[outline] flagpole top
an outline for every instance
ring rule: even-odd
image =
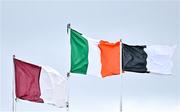
[[[69,30],[71,28],[71,24],[69,22],[67,25],[67,34]]]
[[[67,28],[70,28],[71,24],[69,22],[67,25]]]
[[[13,58],[15,58],[15,55],[13,55]]]

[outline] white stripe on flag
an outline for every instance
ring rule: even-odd
[[[148,71],[152,72],[153,73],[168,74],[172,74],[172,68],[173,66],[172,57],[176,47],[174,44],[174,46],[160,45],[149,45],[149,47],[148,45],[146,49],[145,47],[145,52],[146,52],[148,56],[147,59],[147,67]]]
[[[43,66],[41,71],[40,78],[40,82],[41,96],[42,100],[43,98],[44,103],[46,103],[54,105],[58,107],[64,107],[66,106],[67,96],[66,97],[67,93],[66,84],[67,83],[66,79],[55,70],[52,68],[47,66]]]
[[[89,38],[88,39],[87,37],[89,50],[88,55],[88,66],[87,73],[88,75],[92,75],[98,77],[102,77],[101,74],[101,66],[100,53],[100,49],[98,47],[99,42],[95,40],[93,40]]]

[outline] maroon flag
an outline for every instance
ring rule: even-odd
[[[36,65],[25,62],[14,58],[15,75],[16,92],[16,97],[24,100],[28,100],[30,101],[43,103],[43,99],[40,98],[41,94],[39,83],[40,74],[41,70],[41,67]]]

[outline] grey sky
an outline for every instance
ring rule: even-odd
[[[13,70],[12,55],[16,54],[17,58],[43,65],[48,65],[58,70],[63,76],[69,71],[69,43],[66,31],[66,27],[67,23],[71,23],[72,27],[82,33],[91,38],[98,39],[103,39],[111,41],[115,41],[121,38],[125,42],[129,44],[141,44],[152,45],[156,44],[177,45],[176,53],[173,58],[174,62],[173,75],[168,76],[149,74],[125,73],[123,77],[123,106],[124,112],[177,112],[178,102],[178,93],[179,87],[178,82],[179,76],[179,61],[178,53],[180,49],[179,42],[180,42],[179,31],[179,10],[178,8],[179,2],[155,2],[157,1],[145,2],[140,1],[134,2],[120,2],[116,1],[112,2],[95,1],[91,2],[66,2],[48,1],[44,2],[41,0],[36,2],[28,0],[28,2],[17,1],[15,2],[1,2],[1,14],[0,18],[1,22],[0,54],[0,68],[0,111],[5,112],[10,112],[12,108],[11,104],[12,98],[11,94]],[[118,76],[102,79],[90,76],[74,76],[76,75],[70,77],[70,111],[73,112],[111,112],[119,112],[120,77]],[[32,104],[26,103],[18,103],[17,109],[22,110],[41,111],[60,111],[60,110],[45,104]]]

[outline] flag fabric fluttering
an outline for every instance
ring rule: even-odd
[[[115,43],[111,43],[107,41],[100,41],[99,45],[98,45],[100,49],[101,53],[101,62],[102,66],[101,73],[103,77],[108,76],[113,74],[116,75],[120,74],[120,41]]]
[[[174,46],[160,45],[141,45],[143,46],[135,45],[128,45],[123,43],[122,46],[122,57],[123,71],[128,71],[142,73],[150,73],[167,74],[172,74],[172,65],[173,67],[172,57],[174,53],[176,47],[173,45]]]
[[[148,71],[152,72],[150,73],[166,74],[172,74],[173,62],[172,58],[174,53],[175,53],[176,45],[147,45],[147,48],[144,49],[148,56],[147,59],[147,66],[146,66]]]
[[[95,40],[87,37],[73,29],[70,29],[70,33],[71,55],[71,68],[70,72],[72,73],[85,74],[93,75],[101,77],[111,76],[114,75],[118,75],[121,73],[128,71],[128,72],[147,73],[169,74],[172,74],[172,65],[173,67],[172,57],[174,53],[175,49],[175,46],[159,45],[130,45],[123,43],[120,41],[113,43],[106,41],[102,40],[94,41]]]
[[[67,97],[67,90],[66,88],[67,84],[66,79],[55,70],[52,68],[48,66],[40,66],[33,64],[14,58],[14,62],[15,80],[15,89],[16,97],[23,100],[27,100],[29,101],[41,103],[45,103],[57,106],[58,107],[66,107]]]
[[[101,40],[96,41],[90,38],[87,38],[80,33],[72,29],[70,31],[71,55],[71,68],[70,72],[73,73],[83,74],[94,75],[100,77],[104,77],[109,76],[116,75],[120,74],[120,41],[115,43],[111,43],[106,41]]]
[[[146,46],[142,45],[144,46],[135,45],[137,46],[128,45],[123,43],[122,46],[122,61],[123,71],[129,71],[133,72],[146,73],[147,71],[146,65],[147,63],[146,58],[147,60],[147,54],[144,50],[145,47],[146,49]]]

